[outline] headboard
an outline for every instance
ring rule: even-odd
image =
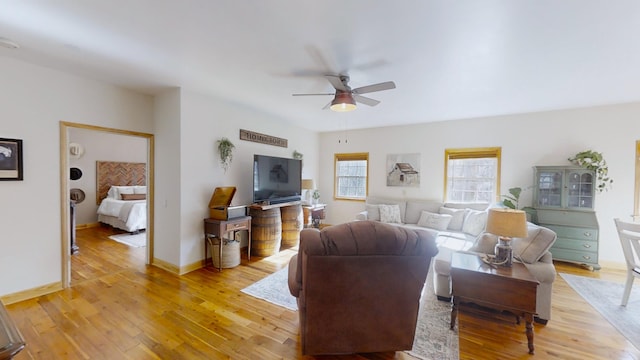
[[[96,161],[96,199],[98,205],[106,197],[109,190],[112,185],[128,186],[139,185],[146,185],[146,163],[115,162],[107,161]]]

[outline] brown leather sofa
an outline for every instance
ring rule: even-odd
[[[299,252],[290,261],[288,283],[291,294],[297,298],[299,312],[302,350],[302,354],[340,354],[407,350],[412,348],[416,325],[420,298],[432,257],[438,253],[433,234],[425,231],[401,228],[374,221],[357,221],[325,228],[321,231],[314,229],[304,229],[301,233]]]

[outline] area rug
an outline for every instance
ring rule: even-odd
[[[134,235],[128,234],[111,235],[109,238],[118,242],[125,244],[129,246],[138,248],[146,246],[146,235],[145,231]]]
[[[640,311],[640,289],[637,285],[633,287],[631,293],[628,303],[626,307],[620,305],[624,289],[624,284],[611,282],[603,280],[561,273],[561,277],[580,295],[605,318],[638,349],[640,349]]]
[[[436,300],[433,288],[433,271],[430,271],[423,291],[413,348],[408,355],[422,359],[455,360],[459,359],[459,345],[457,327],[455,331],[450,330],[451,303]],[[284,268],[241,290],[242,292],[296,312],[297,308],[296,300],[289,292],[287,281],[288,277],[288,268]]]

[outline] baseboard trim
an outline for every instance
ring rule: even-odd
[[[96,223],[80,224],[76,225],[76,230],[86,229],[90,228],[99,227],[101,224],[98,222],[94,222]]]
[[[18,292],[6,295],[0,297],[0,301],[7,305],[27,300],[52,293],[58,291],[63,290],[62,284],[59,282],[55,282],[42,286]]]
[[[157,258],[153,258],[151,265],[155,266],[162,269],[174,274],[179,275],[180,275],[179,271],[181,270],[175,265]]]
[[[194,271],[204,267],[204,262],[205,261],[201,260],[185,266],[184,266],[180,268],[180,275],[183,275],[192,271]]]

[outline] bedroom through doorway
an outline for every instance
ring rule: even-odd
[[[67,122],[60,122],[61,195],[62,284],[64,288],[89,280],[112,274],[127,268],[142,268],[151,263],[153,250],[153,134]]]

